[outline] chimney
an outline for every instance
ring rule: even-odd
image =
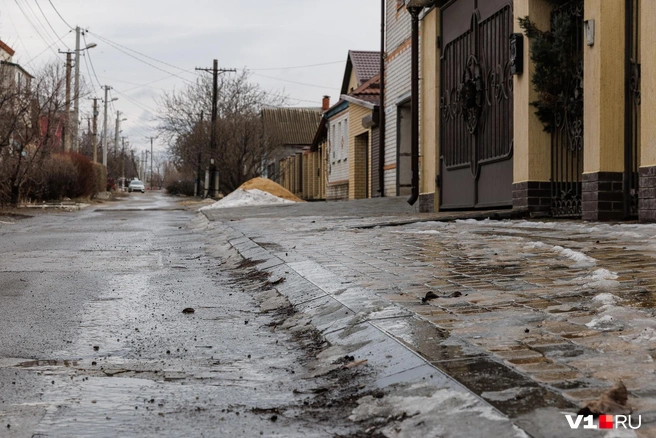
[[[327,111],[330,107],[330,96],[323,96],[322,105],[322,111]]]

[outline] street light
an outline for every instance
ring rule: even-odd
[[[84,48],[80,49],[80,28],[77,26],[76,31],[75,67],[75,84],[74,99],[75,97],[74,107],[75,119],[74,117],[73,142],[74,150],[79,153],[79,105],[80,83],[80,52],[97,47],[97,43],[89,43]]]

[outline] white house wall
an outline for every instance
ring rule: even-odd
[[[329,174],[328,178],[329,183],[343,182],[349,180],[349,165],[348,161],[349,149],[349,124],[348,110],[344,114],[330,120],[328,127],[329,149]]]
[[[386,84],[386,97],[385,101],[386,115],[385,168],[396,166],[397,161],[397,103],[404,98],[410,96],[411,88],[411,47],[409,43],[411,36],[411,18],[405,7],[397,8],[399,2],[395,0],[387,0],[387,10],[386,51],[387,56],[385,80]],[[396,167],[385,171],[385,196],[395,196],[397,192],[397,176]]]

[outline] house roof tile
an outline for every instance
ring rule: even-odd
[[[279,145],[311,145],[322,116],[321,108],[266,108],[262,110],[262,116],[265,132],[271,138]]]

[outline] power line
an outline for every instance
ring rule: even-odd
[[[117,93],[121,95],[143,109],[148,111],[152,113],[156,113],[157,111],[140,102],[136,100],[116,89],[113,90],[117,92]]]
[[[70,31],[69,31],[64,34],[55,42],[50,45],[40,52],[40,53],[33,57],[25,64],[26,66],[30,64],[48,50],[52,48],[52,46],[53,46],[60,41],[66,36],[72,32]]]
[[[179,70],[185,73],[193,73],[188,70],[150,56],[125,46],[101,36],[96,33],[88,31],[100,39],[108,43],[108,44],[117,46],[132,52],[149,59],[158,62],[162,64]]]
[[[74,30],[74,29],[62,16],[54,5],[52,1],[50,0],[48,0],[50,4],[57,14],[62,21],[72,30]]]
[[[33,18],[35,19],[37,23],[44,32],[44,33],[48,39],[49,43],[56,40],[52,39],[50,33],[30,4],[27,0],[22,0],[25,4],[31,13]],[[55,39],[57,35],[55,31]]]
[[[38,0],[35,0],[35,2],[38,8],[46,21],[46,22],[50,28],[53,32],[54,35],[57,36],[57,32],[52,25],[48,19],[40,5],[39,6]],[[64,44],[68,50],[68,46],[64,43]]]
[[[18,1],[19,0],[14,0],[14,1],[23,15],[26,19],[28,23],[34,29],[37,34],[41,39],[48,47],[48,49],[52,49],[52,45],[55,45],[47,41],[32,22],[27,14]],[[58,54],[56,51],[52,50],[55,55],[58,56]]]
[[[99,80],[95,70],[89,51],[87,51],[86,50],[89,61],[89,63],[93,72],[93,74],[100,87],[102,88],[103,86]],[[83,38],[84,40],[85,46],[88,46],[86,39],[85,33],[82,33]]]
[[[343,61],[333,61],[335,62],[331,62],[316,64],[298,66],[288,67],[267,68],[253,69],[247,69],[245,70],[252,71],[263,71],[284,70],[299,69],[316,67],[330,65],[341,64],[345,62]]]
[[[7,14],[12,25],[16,33],[18,40],[22,46],[25,51],[25,52],[30,59],[32,59],[32,58],[27,49],[27,48],[19,34],[18,29],[13,20],[11,16],[11,14]],[[3,3],[6,7],[6,4],[4,0],[3,1]]]
[[[280,81],[285,82],[291,83],[304,86],[317,88],[326,90],[327,89],[333,89],[336,87],[332,87],[320,86],[315,84],[311,84],[294,81],[289,80],[281,78],[273,77],[257,73],[253,73],[253,75]]]
[[[94,33],[94,35],[102,40],[111,46],[115,49],[136,60],[158,70],[171,75],[179,78],[187,82],[192,83],[193,82],[183,77],[165,70],[139,58],[127,52],[116,45],[110,41],[101,37]]]

